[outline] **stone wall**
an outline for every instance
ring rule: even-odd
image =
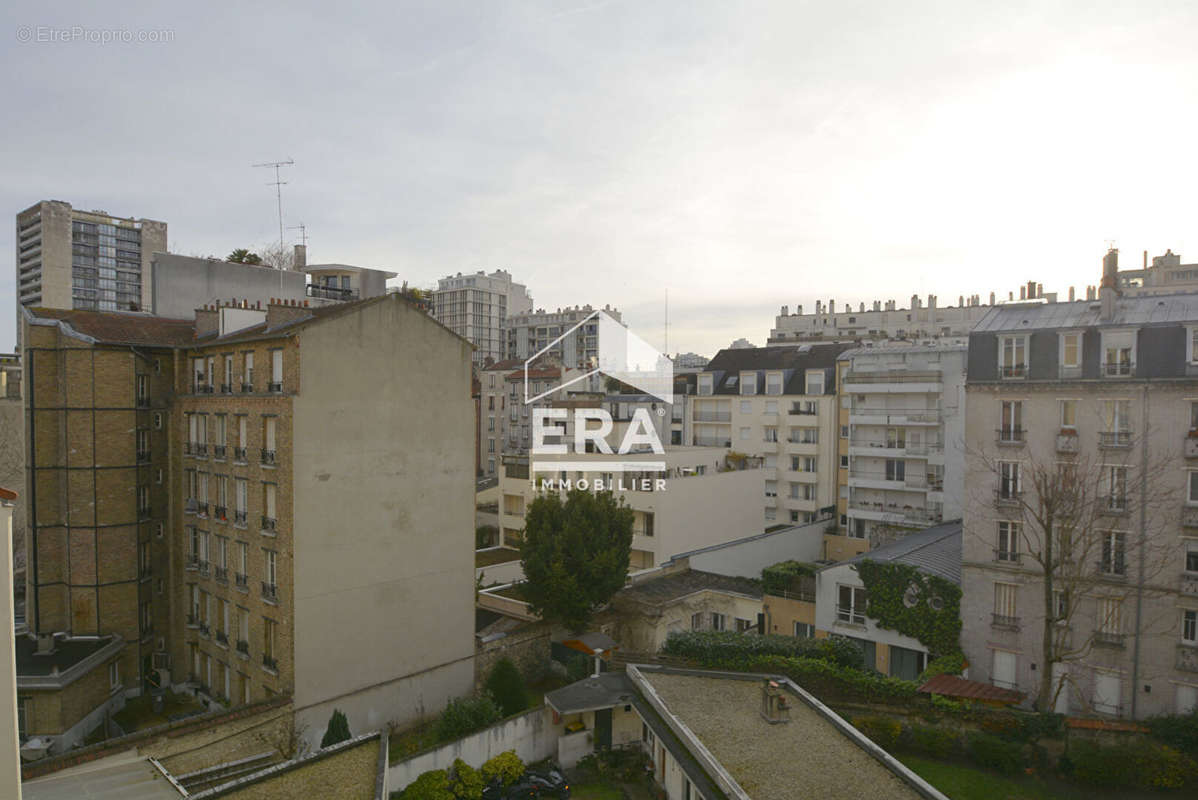
[[[543,623],[533,623],[508,633],[505,637],[484,643],[479,641],[476,648],[475,669],[475,687],[482,688],[496,662],[505,657],[514,662],[527,681],[535,682],[543,677],[548,669],[551,658],[550,637],[550,626]]]
[[[356,738],[298,760],[286,762],[232,783],[193,795],[198,800],[210,798],[234,798],[238,800],[291,800],[295,798],[344,798],[348,800],[386,800],[386,737],[376,733]]]

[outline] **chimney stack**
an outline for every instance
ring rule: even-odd
[[[1023,300],[1027,299],[1027,286],[1021,286],[1020,291],[1020,300]]]
[[[993,307],[996,303],[996,297],[995,292],[991,291],[989,297],[989,305]]]
[[[1100,317],[1102,321],[1107,322],[1113,320],[1117,295],[1118,273],[1118,249],[1110,248],[1103,259],[1103,273],[1099,293],[1099,297],[1101,305]]]
[[[302,244],[294,245],[293,269],[297,271],[303,270],[306,265],[306,245]]]
[[[1071,286],[1070,285],[1068,293],[1068,298],[1070,302],[1075,302],[1075,287]]]

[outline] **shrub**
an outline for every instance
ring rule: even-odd
[[[1171,715],[1155,717],[1145,721],[1151,734],[1154,738],[1193,758],[1198,758],[1198,709],[1188,714],[1182,715]]]
[[[321,742],[322,749],[346,740],[350,739],[351,735],[347,719],[344,713],[335,708],[332,713],[331,717]]]
[[[958,651],[939,656],[931,660],[916,680],[922,684],[935,677],[942,674],[960,675],[965,667],[964,654]]]
[[[520,712],[528,707],[529,702],[523,678],[515,664],[509,658],[502,658],[497,662],[492,670],[485,687],[494,699],[504,716],[509,716]]]
[[[455,800],[454,794],[450,791],[448,776],[445,770],[433,770],[421,774],[415,781],[405,788],[401,796],[403,800]]]
[[[485,782],[490,783],[496,779],[506,786],[513,784],[524,774],[525,768],[523,763],[513,749],[496,755],[483,764],[480,771]]]
[[[454,761],[452,769],[453,775],[451,786],[454,797],[458,800],[481,800],[486,783],[479,771],[474,769],[459,758]]]
[[[930,699],[930,703],[933,709],[943,713],[958,715],[966,712],[969,708],[965,702],[954,701],[940,695],[933,694]]]
[[[909,725],[904,728],[899,741],[899,748],[914,753],[938,759],[948,759],[956,757],[960,752],[960,736],[956,730],[924,725]]]
[[[436,724],[436,733],[440,742],[452,741],[488,727],[502,718],[501,711],[489,694],[484,692],[480,696],[451,699]]]
[[[1198,778],[1198,764],[1174,748],[1145,741],[1134,742],[1120,747],[1103,747],[1091,742],[1083,741],[1073,746],[1070,753],[1074,776],[1079,781],[1097,786],[1123,788],[1133,787],[1178,789],[1194,783]]]
[[[818,568],[813,564],[792,560],[777,563],[762,569],[763,588],[766,593],[778,594],[784,591],[800,591],[803,587],[803,578],[813,578]]]
[[[974,733],[967,738],[967,750],[970,757],[977,765],[1007,775],[1017,773],[1023,766],[1022,746],[985,733]]]
[[[475,545],[476,549],[480,549],[490,546],[498,542],[498,536],[499,530],[496,526],[490,525],[483,525],[476,528],[476,541]]]
[[[898,742],[902,727],[899,722],[885,717],[875,716],[863,716],[852,720],[853,725],[872,741],[885,750],[892,750]]]
[[[587,677],[591,674],[591,658],[581,653],[577,653],[569,658],[566,664],[566,676],[568,681],[575,682],[583,679]]]
[[[773,634],[762,636],[749,636],[733,632],[699,631],[672,632],[662,649],[667,653],[697,660],[709,666],[727,666],[743,659],[764,656],[780,656],[794,658],[806,658],[830,661],[840,666],[861,669],[863,664],[861,650],[855,643],[843,637],[830,637],[822,639],[803,639]]]

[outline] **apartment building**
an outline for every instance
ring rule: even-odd
[[[588,453],[568,453],[564,455],[537,455],[534,460],[542,469],[533,474],[528,455],[504,457],[499,502],[500,525],[505,543],[518,543],[524,524],[526,509],[542,490],[541,480],[587,482],[583,488],[593,488],[596,478],[606,487],[615,486],[614,494],[635,512],[630,571],[649,569],[674,555],[762,532],[763,522],[760,500],[764,479],[760,459],[730,457],[725,449],[718,447],[666,448],[665,454],[633,453],[618,457],[621,464],[647,463],[644,471],[613,472],[611,456]],[[545,465],[562,460],[572,462],[564,471],[551,470]],[[594,469],[576,470],[574,464],[594,462]],[[657,470],[656,465],[664,462],[665,470]]]
[[[1181,264],[1181,256],[1170,249],[1163,255],[1152,257],[1150,265],[1147,250],[1143,254],[1143,267],[1139,270],[1119,270],[1118,275],[1118,289],[1126,296],[1135,296],[1145,294],[1198,293],[1198,263]]]
[[[588,369],[593,368],[598,358],[599,319],[588,319],[597,312],[590,304],[548,312],[543,309],[531,310],[510,314],[505,326],[507,358],[527,359],[542,352],[569,368]],[[622,320],[619,311],[605,305],[602,310],[618,322]]]
[[[971,334],[968,350],[965,503],[962,581],[963,646],[973,677],[1036,697],[1044,670],[1051,670],[1056,711],[1137,718],[1198,707],[1198,459],[1198,309],[1198,295],[1119,297],[1116,254],[1107,255],[1100,299],[1095,302],[1016,304],[992,309]],[[1064,659],[1048,658],[1043,643],[1047,625],[1054,651]],[[1055,590],[1050,609],[1043,598],[1049,574]],[[1053,512],[1052,534],[1045,533],[1044,517]]]
[[[633,391],[609,392],[603,399],[603,407],[607,409],[613,421],[613,429],[607,440],[613,449],[622,441],[637,411],[641,410],[652,425],[659,441],[666,446],[681,446],[693,441],[691,405],[695,400],[696,375],[692,373],[675,375],[673,382],[673,403],[666,403],[656,396]]]
[[[764,514],[766,523],[799,524],[832,514],[835,508],[837,468],[837,431],[835,365],[840,354],[851,347],[847,343],[721,350],[696,377],[696,393],[690,406],[692,434],[691,445],[723,448],[762,459],[765,476]]]
[[[83,211],[61,201],[48,200],[37,203],[16,215],[17,300],[19,305],[64,309],[109,310],[136,310],[149,308],[151,303],[150,261],[153,253],[167,250],[167,223],[158,221],[113,216],[103,211]]]
[[[533,306],[531,297],[525,285],[514,282],[506,270],[497,270],[489,274],[482,271],[466,275],[460,273],[440,279],[437,290],[433,293],[433,315],[449,328],[475,345],[473,360],[480,367],[489,359],[493,362],[516,356],[506,352],[506,326],[509,318],[530,311]]]
[[[849,350],[841,354],[838,364],[838,384],[840,388],[838,443],[838,534],[827,537],[825,558],[836,560],[851,557],[893,536],[962,516],[964,457],[965,346],[945,343],[926,345],[891,343]]]
[[[281,694],[292,695],[301,728],[317,740],[334,706],[348,714],[352,728],[366,730],[428,714],[472,686],[472,548],[437,533],[471,528],[473,481],[470,346],[397,294],[313,308],[297,303],[203,308],[191,320],[41,309],[26,312],[31,518],[30,626],[46,649],[105,638],[120,649],[114,683],[87,701],[95,706],[162,682],[226,706]],[[48,631],[68,631],[68,641],[47,640]],[[421,631],[417,620],[435,621],[435,630]],[[61,735],[48,724],[34,734]]]
[[[820,342],[854,342],[864,340],[898,339],[917,340],[964,337],[997,301],[992,291],[988,305],[982,303],[980,296],[960,297],[957,306],[940,306],[936,295],[928,295],[925,303],[918,295],[912,295],[909,308],[900,308],[894,300],[874,301],[868,310],[863,302],[855,310],[846,302],[842,311],[837,311],[834,298],[825,303],[816,300],[814,313],[804,314],[802,305],[797,306],[795,313],[790,313],[789,306],[782,306],[766,344],[773,345]]]

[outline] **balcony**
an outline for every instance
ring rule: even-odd
[[[1056,452],[1066,454],[1076,454],[1079,450],[1079,444],[1080,438],[1075,431],[1063,431],[1056,436]]]
[[[1004,447],[1019,446],[1023,446],[1026,442],[1026,433],[1024,429],[1016,427],[1001,428],[996,430],[997,438],[997,444]]]
[[[316,283],[311,283],[306,286],[306,296],[323,299],[338,301],[348,301],[358,299],[358,290],[349,288],[342,288],[323,285]]]
[[[901,474],[888,470],[870,470],[859,468],[852,468],[849,473],[849,486],[858,486],[863,488],[925,490],[929,488],[926,474],[911,470],[912,475]]]
[[[283,389],[283,385],[282,382],[269,382],[268,385],[268,392],[273,393],[282,393]]]
[[[278,604],[277,584],[269,583],[263,581],[261,584],[262,589],[261,594],[263,599],[273,604]]]
[[[232,383],[221,383],[220,386],[220,394],[232,394]]]
[[[856,609],[852,607],[837,606],[837,623],[862,626],[866,625],[866,618],[864,612],[860,609]]]
[[[1015,631],[1020,630],[1020,618],[1016,616],[1003,615],[995,613],[992,616],[992,627],[997,629]]]
[[[225,460],[227,447],[225,445],[213,445],[213,457],[217,459]]]
[[[1102,375],[1105,377],[1130,377],[1134,372],[1134,362],[1126,361],[1118,361],[1116,362],[1105,362],[1101,365]]]
[[[1126,634],[1101,631],[1095,631],[1093,635],[1093,642],[1095,646],[1099,646],[1111,648],[1124,648],[1125,644]]]
[[[240,385],[240,391],[245,394],[253,393],[253,382],[242,382]]]
[[[994,551],[995,556],[994,561],[1000,564],[1019,565],[1022,563],[1022,554],[1008,549],[995,548]]]
[[[701,437],[695,436],[695,446],[722,447],[731,447],[731,440],[717,437]]]
[[[233,457],[235,462],[246,463],[247,461],[247,448],[243,447],[235,447],[234,450]]]
[[[261,465],[274,466],[276,463],[276,451],[272,449],[261,449]]]
[[[850,423],[860,425],[939,425],[942,420],[942,413],[939,409],[925,407],[917,408],[857,406],[850,409]]]
[[[199,566],[199,557],[193,554],[189,554],[186,558],[185,569],[190,570],[198,570]]]
[[[1027,364],[1014,364],[1012,365],[1004,365],[1000,366],[999,372],[1001,379],[1024,379],[1027,375]]]
[[[197,457],[206,457],[208,452],[208,447],[205,442],[192,443],[193,454]]]
[[[731,422],[731,413],[719,411],[696,411],[694,419],[698,422]]]
[[[1175,668],[1179,671],[1198,673],[1198,646],[1182,644],[1178,644],[1176,656]]]
[[[222,505],[213,505],[213,518],[218,521],[227,522],[227,507]]]
[[[198,394],[214,394],[214,385],[207,383],[203,383],[205,384],[200,384],[195,387],[195,392]]]
[[[264,654],[262,658],[262,663],[264,668],[277,674],[278,668],[278,662],[274,657]]]
[[[183,454],[186,456],[190,456],[195,454],[194,449],[194,444],[188,441],[183,443]]]
[[[136,459],[138,463],[148,463],[151,459],[151,454],[149,450],[138,450],[136,453]]]
[[[234,511],[234,525],[238,527],[247,527],[247,512],[243,510]]]
[[[194,505],[194,510],[197,515],[203,517],[207,516],[209,509],[209,504],[206,502],[200,502],[196,501]]]
[[[1099,433],[1099,437],[1098,446],[1103,449],[1125,449],[1130,448],[1132,435],[1130,431],[1126,430],[1119,430],[1117,431],[1105,431]]]
[[[236,573],[234,574],[236,588],[241,591],[248,591],[248,575],[241,573]]]
[[[996,505],[1011,507],[1018,507],[1022,505],[1022,491],[1009,489],[999,489],[995,491]]]
[[[818,405],[814,404],[808,406],[794,405],[787,411],[788,415],[797,416],[818,416]]]
[[[942,514],[923,507],[893,503],[862,501],[849,501],[848,508],[854,511],[854,517],[871,520],[883,523],[911,527],[924,527],[942,522]]]
[[[210,572],[210,563],[206,560],[198,560],[198,570],[200,574],[204,576],[208,576]]]
[[[263,515],[261,519],[261,529],[264,531],[275,532],[277,529],[277,519]]]
[[[236,643],[236,648],[237,652],[245,656],[249,655],[249,642],[243,639],[239,639]]]
[[[217,566],[213,568],[213,576],[216,581],[228,584],[228,571],[226,567]]]
[[[217,631],[214,638],[218,643],[228,647],[228,636],[226,632]]]

